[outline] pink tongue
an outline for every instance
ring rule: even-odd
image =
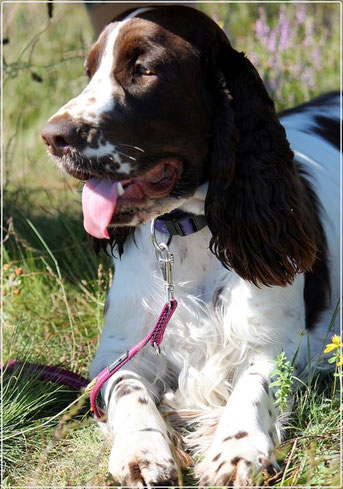
[[[86,182],[82,194],[82,203],[84,218],[84,227],[87,232],[94,237],[102,239],[103,238],[109,239],[107,228],[110,222],[116,206],[117,196],[117,182],[110,181],[105,179],[93,178]]]

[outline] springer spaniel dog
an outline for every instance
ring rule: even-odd
[[[295,362],[295,376],[306,375],[309,361],[317,362],[328,334],[328,327],[339,297],[339,95],[331,93],[281,114],[282,125],[259,75],[244,54],[233,49],[223,31],[209,17],[192,8],[180,6],[157,6],[129,11],[106,26],[84,62],[89,82],[82,93],[62,107],[51,119],[41,135],[58,167],[86,183],[83,192],[84,225],[97,248],[104,247],[114,257],[115,275],[106,303],[103,335],[90,371],[92,378],[150,332],[165,302],[163,282],[151,237],[151,220],[156,219],[153,233],[159,243],[166,243],[174,257],[175,298],[179,304],[166,330],[160,356],[148,346],[105,382],[102,392],[105,415],[103,423],[114,438],[108,468],[116,481],[131,487],[174,485],[192,456],[200,486],[248,486],[257,472],[277,466],[273,448],[281,441],[282,429],[274,391],[270,384],[277,354],[284,351],[288,359]],[[181,429],[184,452],[175,425],[185,421],[189,429]]]

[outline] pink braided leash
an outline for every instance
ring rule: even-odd
[[[166,327],[174,312],[177,306],[177,301],[174,299],[170,299],[170,306],[166,303],[162,310],[152,331],[142,340],[131,348],[103,370],[89,383],[86,390],[90,392],[90,399],[91,409],[94,413],[95,417],[99,419],[103,417],[105,413],[97,406],[97,398],[100,390],[106,381],[110,378],[129,361],[143,348],[144,348],[150,340],[151,347],[158,348],[162,341]]]

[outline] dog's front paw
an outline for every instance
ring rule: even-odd
[[[274,443],[271,437],[261,432],[249,435],[246,431],[239,431],[231,436],[217,437],[204,460],[197,466],[196,471],[200,479],[200,486],[210,486],[208,485],[241,487],[253,485],[254,481],[253,479],[260,471],[266,471],[273,474],[278,468],[275,458],[273,454]]]
[[[157,429],[149,429],[133,433],[115,441],[111,453],[109,463],[109,471],[115,480],[126,486],[133,487],[170,486],[174,485],[177,481],[177,471],[175,462],[172,456],[167,437],[163,432]]]

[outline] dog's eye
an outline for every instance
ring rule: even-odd
[[[153,72],[144,65],[142,64],[137,64],[135,67],[135,71],[137,74],[149,76],[149,75],[153,75]]]

